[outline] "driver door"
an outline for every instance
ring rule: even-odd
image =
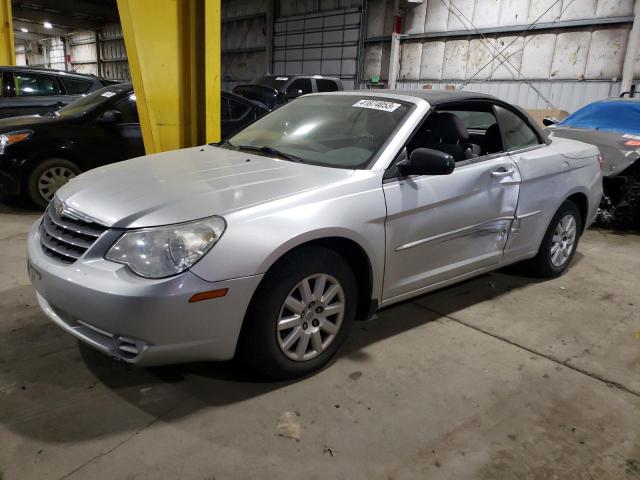
[[[503,258],[503,252],[515,214],[521,180],[517,166],[506,152],[487,154],[481,151],[476,158],[457,161],[453,174],[438,176],[426,176],[398,177],[386,179],[383,188],[387,206],[386,235],[386,259],[383,292],[383,301],[413,293],[498,263]],[[476,131],[483,131],[472,125],[466,125]],[[497,124],[491,107],[489,111]],[[434,147],[430,144],[417,146]]]

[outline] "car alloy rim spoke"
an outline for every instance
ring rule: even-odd
[[[281,350],[289,359],[297,361],[307,361],[317,356],[326,350],[334,340],[340,329],[345,311],[345,298],[343,288],[335,278],[327,274],[320,273],[307,276],[299,282],[290,292],[283,303],[277,323],[276,333],[278,344]]]
[[[568,214],[560,220],[554,232],[551,245],[550,254],[552,264],[556,267],[562,267],[567,262],[571,255],[575,243],[577,232],[577,226],[576,221],[573,215]]]
[[[293,316],[281,318],[278,323],[278,330],[284,330],[292,328],[300,325],[301,321],[300,315],[293,315]]]
[[[301,314],[303,312],[305,305],[300,301],[290,295],[289,295],[285,301],[285,305],[288,309],[297,314]]]
[[[284,348],[288,349],[292,347],[300,337],[302,333],[302,328],[300,327],[295,327],[289,334],[285,339],[283,343]]]
[[[309,342],[310,336],[307,332],[301,334],[301,336],[298,342],[296,349],[296,355],[299,360],[303,360],[305,355],[306,354]]]
[[[320,323],[320,329],[328,333],[333,335],[337,333],[338,329],[336,325],[325,319],[323,319]]]

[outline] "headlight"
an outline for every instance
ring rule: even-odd
[[[0,134],[0,154],[3,154],[7,146],[29,139],[34,132],[31,130],[21,130],[23,131],[7,132],[9,133]]]
[[[214,216],[204,220],[167,226],[136,230],[127,232],[110,248],[105,257],[108,260],[127,265],[136,274],[143,277],[156,279],[176,275],[188,269],[204,256],[207,252],[219,239],[226,228],[226,223],[223,218]]]

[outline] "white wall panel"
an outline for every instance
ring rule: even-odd
[[[420,69],[422,57],[422,43],[418,42],[411,42],[403,45],[401,59],[399,78],[403,80],[418,80],[420,77]]]
[[[415,34],[424,33],[425,29],[425,24],[427,12],[427,7],[428,1],[423,1],[422,3],[414,6],[411,6],[407,8],[404,20],[404,33],[409,34]]]
[[[583,79],[585,70],[591,37],[591,32],[576,31],[575,32],[559,33],[557,37],[552,67],[551,77],[557,79]]]
[[[427,11],[425,25],[425,32],[442,32],[447,30],[447,27],[449,15],[449,10],[447,4],[441,0],[427,0]]]
[[[499,26],[505,26],[518,25],[525,24],[529,10],[529,0],[503,0],[501,5],[499,17]]]
[[[447,30],[452,31],[472,29],[472,19],[474,14],[475,0],[449,0],[451,5],[449,9],[448,25]]]
[[[562,4],[563,4],[562,12],[560,20],[564,21],[593,18],[596,16],[597,0],[563,0]]]
[[[521,73],[524,78],[541,79],[546,79],[550,76],[556,40],[556,34],[534,34],[525,37],[524,43],[523,58],[521,68]]]
[[[522,53],[524,42],[524,38],[519,36],[505,36],[498,38],[496,45],[501,55],[494,61],[493,66],[492,79],[497,80],[504,80],[517,79],[519,75],[522,58]]]
[[[616,80],[620,77],[620,73],[623,65],[629,31],[628,29],[604,29],[597,30],[592,33],[591,41],[585,73],[585,77],[591,79]]]
[[[476,28],[489,28],[498,26],[499,16],[495,13],[501,11],[503,4],[512,0],[476,0],[473,15],[473,23]]]
[[[454,40],[446,42],[445,49],[443,72],[443,79],[465,79],[469,48],[469,40]]]
[[[445,46],[445,41],[432,41],[423,44],[421,65],[420,68],[420,78],[425,78],[438,80],[442,79],[444,62]]]
[[[598,0],[598,3],[596,13],[596,17],[614,17],[629,16],[633,14],[634,0]]]
[[[470,41],[469,45],[468,60],[466,68],[466,78],[475,78],[481,80],[490,78],[493,70],[493,58],[496,53],[496,40],[490,39],[477,38]]]
[[[560,17],[562,2],[555,0],[531,0],[527,22],[525,23],[531,23],[536,21],[543,22],[552,22],[556,20]]]

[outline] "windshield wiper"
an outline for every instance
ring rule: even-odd
[[[238,150],[243,150],[260,152],[265,153],[271,155],[276,155],[286,159],[294,162],[305,163],[305,160],[301,158],[291,154],[283,152],[275,148],[268,146],[237,145],[234,145],[227,141],[225,143]]]

